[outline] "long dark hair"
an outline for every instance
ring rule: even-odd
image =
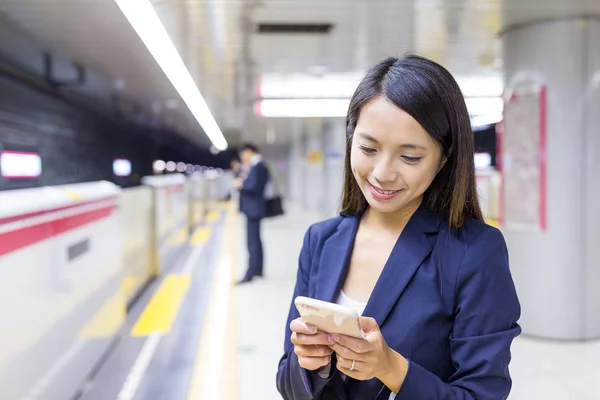
[[[474,164],[474,139],[469,116],[465,101],[457,82],[444,67],[423,57],[415,55],[408,55],[400,59],[391,57],[382,61],[369,70],[358,86],[351,100],[346,121],[346,131],[347,135],[343,195],[341,213],[348,215],[357,215],[363,212],[368,204],[352,173],[350,159],[352,140],[361,109],[366,102],[378,96],[383,96],[413,117],[441,147],[446,162],[424,194],[424,206],[429,210],[447,219],[451,228],[458,229],[462,227],[466,218],[472,217],[483,222],[483,218],[477,197]]]

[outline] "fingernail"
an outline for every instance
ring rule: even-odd
[[[335,334],[330,337],[336,342],[339,341],[339,335]]]
[[[317,332],[317,328],[314,326],[309,326],[308,328],[310,333],[313,334]]]
[[[335,343],[335,341],[333,337],[334,336],[329,335],[331,336],[328,336],[328,342],[331,344]]]

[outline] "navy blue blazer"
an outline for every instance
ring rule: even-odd
[[[266,201],[264,197],[265,188],[269,180],[269,172],[266,164],[262,161],[260,161],[250,169],[241,189],[240,190],[240,211],[245,214],[248,219],[260,219],[265,217],[267,209]]]
[[[521,310],[509,268],[507,249],[502,235],[498,229],[470,218],[458,232],[449,228],[448,223],[422,208],[414,214],[397,241],[374,288],[363,315],[375,318],[388,345],[409,360],[408,373],[396,400],[438,400],[447,399],[492,400],[507,399],[512,383],[508,368],[511,357],[510,348],[512,341],[521,331],[518,321]],[[327,301],[335,301],[345,279],[360,217],[340,216],[311,226],[306,233],[300,256],[294,297],[301,295]],[[349,378],[344,382],[334,363],[329,378],[321,378],[317,373],[300,367],[291,342],[290,322],[299,317],[292,300],[285,335],[284,351],[277,374],[277,388],[285,400],[329,399],[338,397],[344,400],[387,400],[391,391],[378,380],[360,381]]]

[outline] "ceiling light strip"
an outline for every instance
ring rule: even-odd
[[[225,150],[228,146],[227,142],[197,86],[186,67],[149,0],[114,0],[121,10],[177,91],[203,129],[216,149]]]

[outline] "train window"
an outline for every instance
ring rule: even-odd
[[[4,178],[13,179],[27,179],[36,178],[40,176],[42,172],[42,162],[39,154],[32,152],[2,151],[0,154],[0,173]]]

